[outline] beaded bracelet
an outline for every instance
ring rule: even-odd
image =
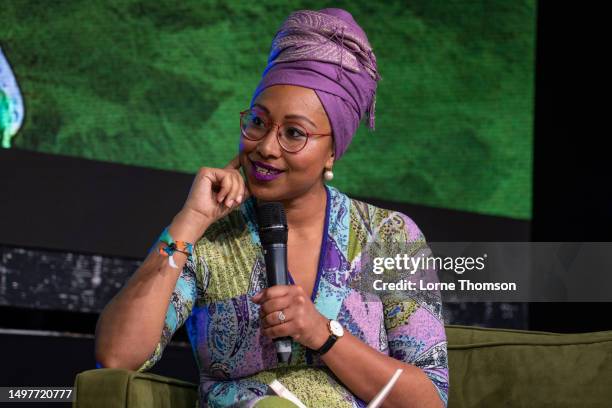
[[[179,252],[185,254],[188,259],[192,258],[193,252],[193,244],[188,242],[182,241],[175,241],[170,234],[167,226],[162,233],[158,241],[166,244],[166,247],[159,247],[159,253],[163,255],[169,257],[169,263],[172,268],[179,269],[175,262],[173,256],[175,252]]]

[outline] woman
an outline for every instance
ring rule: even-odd
[[[375,92],[378,79],[376,60],[365,34],[348,12],[338,9],[292,12],[274,38],[267,68],[247,110],[241,113],[241,142],[238,156],[223,169],[204,168],[197,174],[187,200],[156,248],[102,314],[97,329],[96,356],[104,366],[146,370],[158,361],[173,333],[185,322],[200,371],[200,406],[255,405],[271,391],[267,385],[276,378],[309,407],[364,407],[400,367],[404,371],[383,406],[446,406],[448,387],[446,342],[439,298],[400,298],[358,291],[350,282],[369,272],[361,269],[361,257],[369,241],[425,242],[422,233],[408,216],[354,200],[323,182],[333,177],[333,164],[344,153],[366,111],[373,129]],[[259,201],[281,201],[285,207],[288,227],[288,267],[292,284],[267,287],[256,214]],[[273,339],[288,336],[294,339],[290,364],[278,364]],[[184,251],[172,253],[174,239]]]

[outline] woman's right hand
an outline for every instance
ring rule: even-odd
[[[240,166],[239,156],[237,155],[223,168],[212,168],[204,167],[199,170],[193,182],[188,196],[183,207],[182,211],[190,214],[197,218],[201,216],[200,221],[205,224],[204,229],[208,226],[229,213],[250,196],[250,192],[239,170]]]

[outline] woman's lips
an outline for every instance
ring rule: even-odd
[[[259,181],[270,181],[275,179],[279,177],[284,171],[274,168],[274,167],[258,161],[251,161],[252,166],[251,167],[252,173],[255,179]]]

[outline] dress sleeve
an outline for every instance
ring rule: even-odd
[[[387,335],[390,356],[406,363],[414,365],[422,369],[435,386],[443,403],[447,406],[449,379],[448,372],[447,343],[442,313],[442,303],[439,291],[411,291],[390,294],[383,297],[384,322]],[[400,235],[402,242],[406,242],[405,249],[409,256],[426,256],[430,253],[423,234],[412,219],[401,213],[396,213],[394,223],[402,226],[403,231]],[[422,276],[427,282],[438,281],[435,269],[426,270],[421,269],[411,276]]]
[[[153,352],[149,357],[137,370],[140,372],[147,371],[157,363],[160,359],[166,346],[170,341],[173,335],[184,323],[190,315],[197,298],[196,260],[195,248],[193,257],[188,259],[177,280],[175,288],[171,296],[169,305],[166,314],[165,320],[160,339]]]

